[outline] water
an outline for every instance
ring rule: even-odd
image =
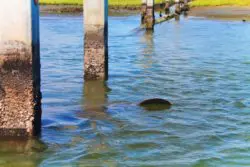
[[[219,21],[194,18],[182,18],[180,22],[171,21],[156,26],[154,34],[136,30],[140,21],[139,16],[109,17],[109,43],[110,77],[108,82],[104,85],[98,82],[83,82],[83,45],[82,18],[78,16],[71,17],[63,16],[42,16],[41,21],[41,51],[43,106],[43,131],[40,140],[5,140],[0,142],[0,166],[62,166],[103,166],[107,167],[120,166],[204,167],[209,166],[235,167],[244,166],[250,166],[250,71],[250,24],[236,21]],[[149,112],[137,106],[140,101],[155,97],[169,99],[174,104],[170,110]]]

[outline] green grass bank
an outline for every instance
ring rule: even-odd
[[[40,0],[40,4],[43,5],[81,5],[83,4],[83,0]],[[109,0],[109,5],[114,6],[137,6],[141,4],[141,0]],[[158,3],[164,2],[164,0],[155,0],[157,4]]]
[[[250,6],[250,0],[193,0],[193,2],[191,2],[191,6],[197,7],[200,6]],[[83,4],[83,0],[40,0],[40,4],[45,5],[81,5]],[[109,0],[109,5],[114,6],[138,6],[141,4],[141,0]],[[154,1],[158,4],[163,2],[166,0],[156,0]]]
[[[191,6],[195,7],[204,6],[250,6],[250,0],[193,0],[195,1],[191,2]]]

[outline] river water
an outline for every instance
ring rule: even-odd
[[[37,140],[0,140],[0,166],[39,166],[43,167],[94,166],[114,167],[119,166],[128,166],[197,167],[216,166],[229,167],[250,166],[250,38],[250,24],[237,21],[210,20],[199,18],[183,18],[178,22],[174,21],[166,22],[156,26],[154,33],[148,33],[137,29],[141,18],[137,15],[121,17],[109,16],[109,79],[105,84],[98,82],[83,82],[83,29],[81,16],[41,16],[41,52],[43,107],[43,117],[42,136]],[[172,109],[159,111],[147,111],[137,106],[140,101],[156,97],[169,99],[173,104]]]

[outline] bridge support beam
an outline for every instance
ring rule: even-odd
[[[84,24],[85,30],[84,39],[85,37],[84,44],[84,76],[85,80],[106,80],[108,77],[108,0],[84,0]]]
[[[0,136],[32,136],[40,133],[41,125],[41,103],[40,80],[40,52],[39,29],[39,8],[35,0],[2,0],[0,7]]]
[[[147,4],[146,15],[145,19],[146,29],[149,30],[153,30],[154,28],[155,21],[154,8],[154,0],[147,0]]]

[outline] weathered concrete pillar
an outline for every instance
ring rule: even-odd
[[[84,0],[84,24],[85,28],[84,55],[84,68],[85,72],[84,76],[85,80],[104,80],[108,78],[108,0]]]
[[[165,2],[165,6],[164,11],[165,9],[165,13],[167,16],[170,12],[170,0],[166,0]]]
[[[155,21],[154,8],[154,0],[147,0],[147,8],[146,15],[145,19],[146,29],[151,30],[155,29],[154,28]]]
[[[2,0],[0,7],[0,136],[30,136],[39,134],[41,127],[41,103],[40,80],[40,63],[39,18],[39,8],[37,2],[34,0]]]
[[[145,20],[147,9],[147,0],[142,0],[141,9],[141,24],[145,24]]]

